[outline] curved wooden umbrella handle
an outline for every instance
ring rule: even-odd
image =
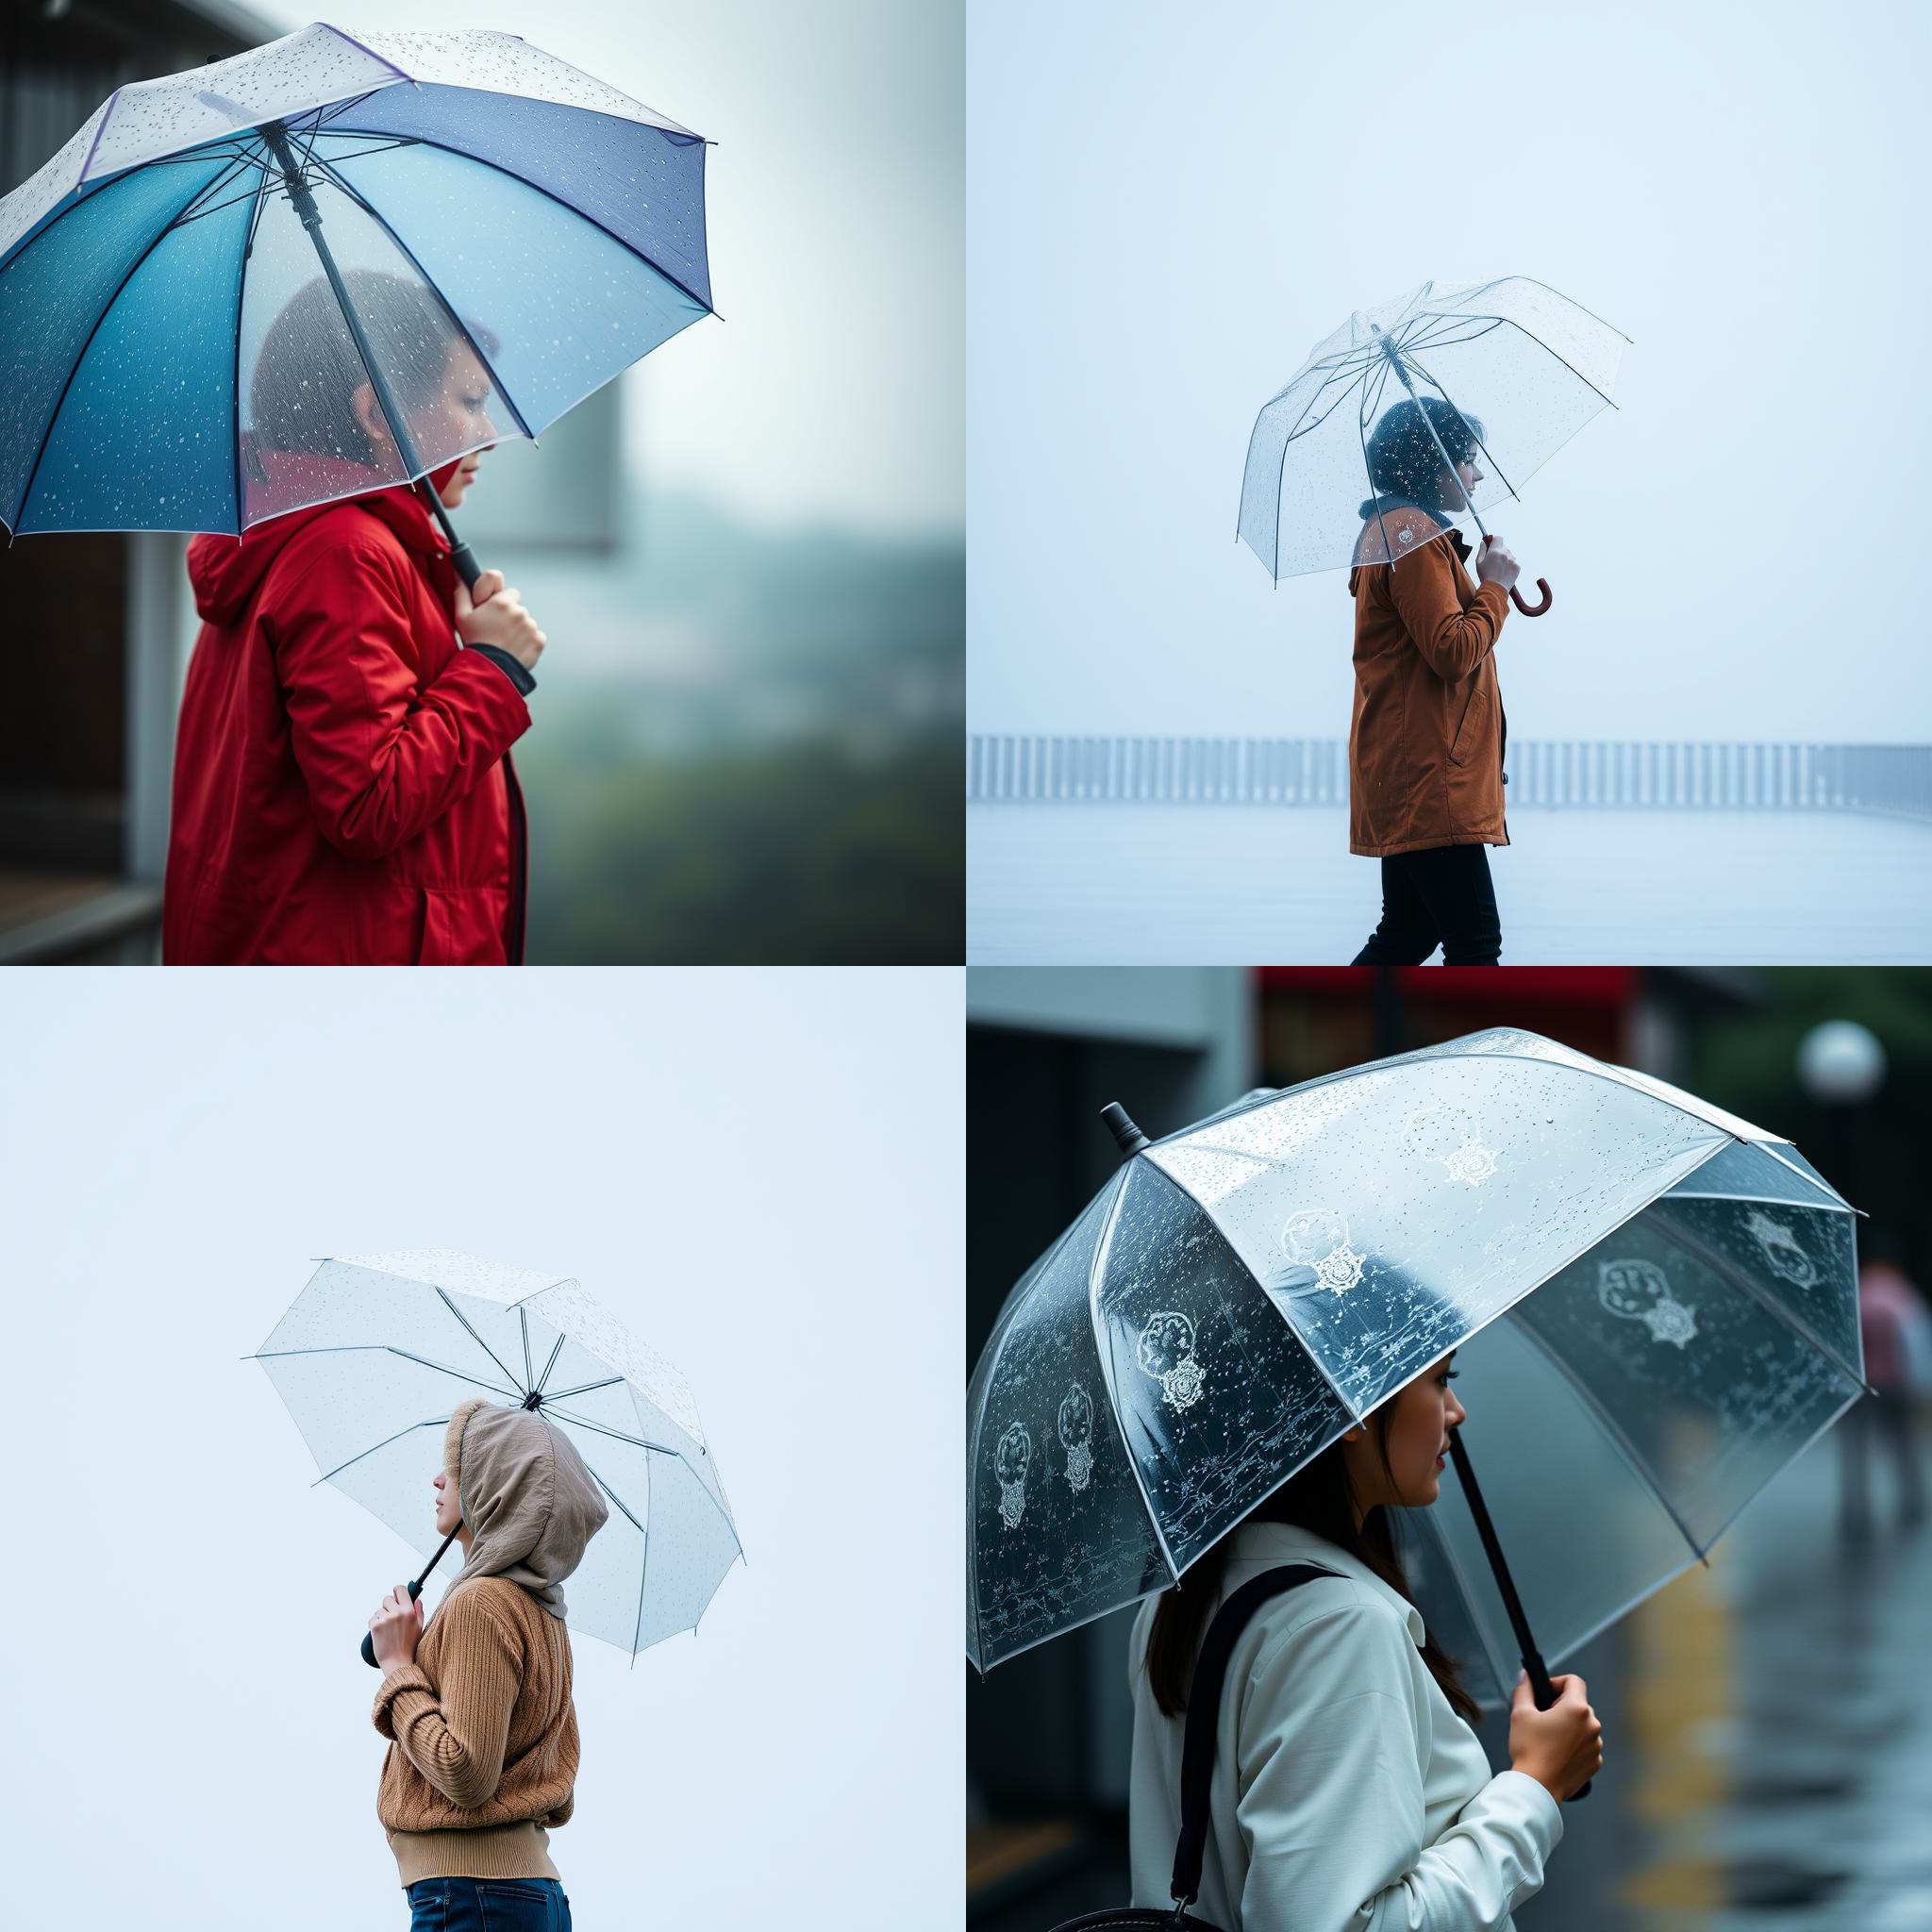
[[[1525,602],[1520,591],[1512,585],[1510,591],[1511,598],[1519,611],[1528,617],[1538,617],[1545,613],[1551,608],[1552,594],[1546,579],[1540,577],[1536,580],[1541,594],[1541,602],[1533,606]]]

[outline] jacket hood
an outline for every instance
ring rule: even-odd
[[[447,557],[448,547],[441,528],[418,491],[408,484],[371,488],[375,473],[360,463],[326,456],[270,449],[247,452],[255,475],[266,479],[255,500],[295,507],[272,510],[268,518],[250,526],[240,538],[225,533],[197,533],[188,544],[187,564],[198,613],[205,621],[226,625],[240,619],[276,557],[300,529],[350,499],[381,518],[408,548],[426,557]],[[463,459],[459,458],[429,474],[432,486],[440,491]],[[323,501],[301,502],[322,491]]]
[[[522,1585],[559,1621],[567,1614],[561,1582],[577,1569],[590,1540],[608,1522],[608,1507],[574,1444],[541,1413],[473,1398],[457,1407],[444,1432],[444,1471],[455,1483],[462,1517],[474,1539],[457,1583],[477,1576],[500,1576]]]

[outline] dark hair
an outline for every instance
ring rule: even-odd
[[[1357,1530],[1342,1441],[1339,1440],[1319,1454],[1249,1513],[1246,1522],[1280,1522],[1308,1529],[1360,1560],[1406,1599],[1414,1602],[1382,1505],[1370,1507]],[[1144,1660],[1151,1690],[1163,1715],[1182,1715],[1206,1624],[1220,1597],[1230,1539],[1224,1537],[1189,1569],[1179,1584],[1161,1594],[1156,1607]],[[1472,1724],[1482,1719],[1482,1708],[1458,1681],[1458,1661],[1445,1653],[1426,1631],[1421,1656],[1454,1709]],[[1365,1420],[1387,1472],[1387,1437],[1394,1405],[1386,1403]]]
[[[255,447],[337,456],[373,467],[376,452],[350,408],[350,397],[368,378],[327,278],[320,275],[298,290],[270,325],[256,363],[249,390]],[[352,268],[342,271],[343,283],[400,408],[411,411],[438,395],[446,378],[452,343],[463,338],[454,332],[449,312],[427,287],[380,271]],[[468,332],[485,358],[502,346],[496,333],[477,323]]]
[[[1485,429],[1479,418],[1465,416],[1444,398],[1427,397],[1419,402],[1411,397],[1396,403],[1380,419],[1366,443],[1371,487],[1430,510],[1440,507],[1442,499],[1443,461],[1435,438],[1457,463],[1472,459]]]

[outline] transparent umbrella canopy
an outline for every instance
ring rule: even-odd
[[[1664,1083],[1520,1030],[1493,1029],[1246,1100],[1219,1116],[1151,1143],[1121,1117],[1124,1164],[1010,1294],[972,1377],[968,1399],[968,1653],[980,1669],[1170,1585],[1272,1491],[1454,1347],[1467,1420],[1458,1431],[1528,1621],[1555,1663],[1702,1557],[1752,1496],[1863,1392],[1851,1208],[1787,1141]],[[1476,1662],[1470,1681],[1501,1694],[1524,1648],[1464,1488],[1446,1471],[1436,1505],[1391,1512],[1431,1629]]]
[[[1257,413],[1245,463],[1238,531],[1276,578],[1334,568],[1389,563],[1431,534],[1417,507],[1439,527],[1469,520],[1485,532],[1481,511],[1517,490],[1596,413],[1609,406],[1626,336],[1547,285],[1525,277],[1509,277],[1441,291],[1431,282],[1361,311],[1314,346],[1301,370]],[[1473,444],[1482,479],[1465,501],[1458,487],[1445,503],[1437,485]],[[1450,448],[1459,421],[1469,432],[1463,448]]]
[[[482,31],[359,34],[317,22],[261,47],[185,73],[121,87],[33,176],[0,202],[0,520],[11,534],[92,528],[235,532],[301,506],[404,483],[508,436],[535,437],[575,404],[710,309],[701,137],[512,35]],[[370,439],[350,407],[366,384],[388,438]],[[425,501],[450,530],[433,489]]]
[[[424,1250],[325,1258],[256,1356],[295,1420],[325,1480],[354,1498],[425,1557],[438,1549],[431,1479],[441,1466],[442,1432],[455,1407],[480,1392],[539,1412],[570,1438],[611,1507],[566,1588],[570,1626],[635,1655],[674,1633],[694,1628],[741,1546],[686,1378],[666,1359],[631,1336],[575,1282],[452,1251]]]

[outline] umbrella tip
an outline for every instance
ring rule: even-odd
[[[1101,1118],[1112,1134],[1124,1157],[1130,1157],[1150,1144],[1148,1138],[1133,1122],[1120,1104],[1109,1102],[1101,1110]]]

